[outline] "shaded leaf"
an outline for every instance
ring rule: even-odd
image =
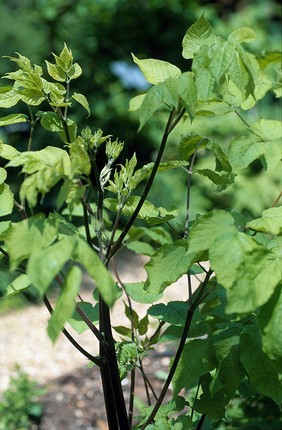
[[[0,184],[0,216],[3,216],[11,214],[13,210],[14,204],[14,196],[8,185],[4,183]]]
[[[271,361],[262,350],[261,339],[258,327],[254,325],[250,325],[244,329],[241,335],[240,342],[240,359],[245,369],[249,379],[259,393],[271,398],[276,402],[278,406],[281,406],[282,398],[282,388],[281,381],[279,381],[277,373]]]

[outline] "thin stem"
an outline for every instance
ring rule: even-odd
[[[73,345],[76,349],[88,359],[95,364],[100,367],[103,365],[102,361],[100,357],[95,357],[92,355],[87,351],[72,337],[68,331],[64,328],[62,332],[65,336]],[[50,313],[51,314],[53,313],[53,309],[46,295],[43,297],[43,301],[46,307]]]
[[[169,373],[156,404],[148,418],[141,428],[143,430],[152,422],[156,415],[164,399],[177,367],[183,351],[185,344],[190,328],[195,310],[200,303],[201,298],[203,293],[210,278],[213,272],[210,270],[207,274],[200,288],[200,290],[194,302],[188,308],[185,324],[180,342],[176,353],[175,358],[170,369]]]
[[[148,385],[156,401],[158,400],[158,399],[153,387],[144,370],[142,361],[140,359],[139,371],[140,369],[143,378],[146,391],[147,395],[148,404],[149,406],[151,405],[151,401],[149,395],[148,389]]]
[[[236,109],[235,111],[236,115],[240,118],[243,123],[249,128],[250,128],[250,125],[248,123],[241,115]]]
[[[197,145],[195,150],[191,158],[190,165],[188,172],[187,185],[187,190],[186,209],[186,216],[184,232],[184,238],[188,238],[189,228],[190,209],[191,197],[191,182],[193,170],[194,165],[197,152],[199,148],[203,141],[204,140],[200,140]]]
[[[136,369],[134,366],[133,369],[131,371],[131,377],[130,392],[129,407],[128,416],[129,426],[130,430],[132,428],[133,414],[134,405],[135,387],[135,383]]]
[[[202,427],[204,423],[206,416],[206,414],[203,414],[200,419],[196,428],[196,430],[200,430]]]
[[[84,225],[86,237],[88,243],[92,248],[92,242],[89,225],[88,218],[88,212],[86,203],[83,199],[81,202],[82,202],[83,211]]]
[[[168,137],[170,133],[180,120],[184,114],[185,110],[182,110],[175,120],[176,121],[172,122],[175,115],[175,108],[173,108],[170,113],[163,135],[160,147],[151,173],[142,195],[134,211],[126,225],[117,240],[111,248],[108,248],[107,257],[107,263],[119,248],[128,232],[135,221],[144,203],[151,188],[165,149],[167,143]]]
[[[277,198],[275,200],[271,207],[273,208],[276,207],[279,202],[279,201],[282,197],[282,191],[281,191]]]

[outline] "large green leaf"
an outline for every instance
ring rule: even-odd
[[[125,289],[129,296],[135,301],[139,303],[148,304],[154,303],[154,302],[158,300],[162,297],[162,293],[159,293],[149,292],[144,288],[145,284],[144,282],[139,282],[135,283],[126,283],[125,285]]]
[[[5,290],[5,292],[3,296],[4,298],[13,295],[18,294],[27,289],[31,284],[31,283],[27,275],[26,274],[22,274],[18,276],[11,282],[9,284]]]
[[[275,288],[282,278],[282,258],[275,252],[273,252],[263,247],[257,247],[250,251],[245,253],[245,257],[238,269],[236,278],[231,286],[227,291],[227,295],[228,301],[226,309],[227,314],[235,312],[240,313],[251,312],[267,302],[273,293]]]
[[[218,281],[226,288],[231,288],[236,281],[238,275],[238,271],[242,270],[241,266],[244,262],[247,253],[258,246],[256,242],[247,235],[234,229],[234,231],[228,232],[225,234],[221,235],[214,241],[212,246],[209,251],[209,255],[212,269],[215,271]]]
[[[139,114],[139,122],[140,120],[139,131],[143,127],[146,122],[151,118],[154,113],[162,104],[164,100],[164,89],[161,85],[157,85],[157,86],[152,87],[146,94],[140,107]]]
[[[40,250],[47,247],[55,240],[57,233],[57,224],[52,220],[46,220],[44,215],[40,214],[17,223],[13,223],[5,233],[5,242],[10,259],[10,266],[11,270],[16,269],[20,263],[31,255],[35,255]]]
[[[189,342],[185,345],[178,365],[175,373],[173,379],[173,390],[175,395],[179,393],[182,388],[184,388],[188,390],[194,387],[199,383],[199,379],[205,374],[212,370],[212,366],[209,361],[209,339],[197,339]]]
[[[167,221],[176,217],[178,213],[176,209],[171,210],[167,210],[160,207],[158,208],[148,201],[145,201],[138,215],[138,218],[144,219],[147,223],[152,224],[159,224]],[[122,211],[124,215],[128,216],[132,215],[141,197],[135,196],[130,196],[127,201]],[[106,208],[112,211],[117,211],[119,206],[118,199],[109,198],[104,200],[104,204]]]
[[[229,398],[224,391],[220,391],[212,395],[211,389],[212,383],[212,376],[208,373],[201,378],[201,388],[203,392],[200,396],[200,398],[196,398],[194,405],[196,411],[202,414],[206,414],[210,419],[224,419],[226,411],[226,407],[229,402]]]
[[[75,244],[75,238],[68,236],[64,236],[60,241],[50,246],[46,249],[42,249],[37,252],[33,251],[27,265],[27,274],[33,286],[37,288],[41,295],[43,295],[49,286],[66,263],[70,260]]]
[[[10,114],[10,115],[0,118],[0,127],[3,126],[25,122],[27,121],[27,116],[23,114]]]
[[[282,329],[281,331],[282,323],[282,282],[277,287],[273,295],[270,299],[261,309],[258,316],[258,322],[260,326],[262,333],[262,339],[263,349],[266,353],[272,360],[277,360],[282,366]]]
[[[209,38],[213,35],[213,28],[205,18],[203,14],[199,20],[190,26],[185,35],[182,43],[183,49],[182,53],[183,57],[187,59],[194,58],[194,55],[198,52],[202,45],[206,43]]]
[[[56,147],[48,146],[42,150],[36,151],[25,151],[21,153],[16,157],[13,158],[6,166],[11,167],[23,166],[22,172],[26,173],[31,174],[46,167],[50,168],[56,164],[58,160],[62,160],[63,164],[64,172],[67,175],[70,169],[69,164],[69,157],[66,151]]]
[[[82,279],[82,274],[81,270],[78,266],[74,266],[70,268],[70,269],[64,281],[59,299],[58,299],[54,310],[49,320],[47,329],[49,336],[53,342],[57,339],[66,321],[70,318],[73,313],[75,306],[75,300],[79,292]]]
[[[229,34],[228,40],[232,41],[233,42],[239,42],[239,43],[243,42],[247,42],[251,41],[256,38],[256,35],[254,31],[249,27],[241,27]]]
[[[188,302],[178,301],[173,301],[166,304],[162,303],[154,305],[148,309],[148,314],[153,317],[170,324],[180,326],[184,326],[186,319],[189,306]]]
[[[12,159],[20,154],[15,148],[10,145],[5,144],[0,140],[0,157],[7,160],[12,160]]]
[[[226,41],[227,42],[223,42],[221,46],[216,50],[215,54],[214,54],[210,64],[210,71],[218,83],[220,80],[224,75],[228,69],[232,61],[235,54],[235,52],[234,45]]]
[[[3,216],[11,214],[13,210],[14,204],[14,197],[12,192],[7,184],[1,182],[0,187],[0,216]]]
[[[261,338],[257,325],[250,325],[244,329],[241,335],[240,342],[240,360],[245,369],[249,379],[259,393],[271,398],[281,407],[282,397],[282,385],[278,378],[277,372],[273,364],[266,354],[262,350]]]
[[[142,72],[148,82],[154,85],[164,82],[166,79],[178,77],[181,73],[181,70],[177,67],[170,63],[165,61],[154,59],[145,59],[141,60],[137,58],[134,54],[132,54],[133,60],[138,66]]]
[[[0,107],[3,108],[9,108],[17,104],[20,99],[19,95],[17,93],[13,88],[14,87],[1,87],[0,90]]]
[[[185,159],[189,159],[192,154],[197,150],[197,151],[203,148],[208,144],[209,140],[209,139],[196,133],[190,132],[188,134],[182,135],[178,144],[179,149],[181,156]]]
[[[275,207],[266,210],[262,212],[262,217],[256,219],[248,223],[247,227],[255,231],[266,233],[271,233],[275,235],[282,234],[282,207]]]
[[[209,249],[215,240],[216,239],[221,236],[228,233],[232,233],[236,231],[236,229],[232,215],[225,211],[216,209],[204,215],[199,217],[191,229],[188,238],[188,252],[199,253]]]
[[[147,292],[157,294],[162,293],[166,287],[177,281],[183,274],[187,273],[192,264],[194,263],[199,255],[196,253],[187,253],[187,244],[185,240],[181,241],[178,241],[172,244],[167,244],[159,248],[156,253],[152,256],[150,261],[145,266],[148,277],[144,287]]]
[[[225,391],[224,392],[231,400],[238,386],[245,375],[245,371],[240,362],[240,350],[239,346],[240,336],[243,326],[240,324],[233,324],[228,327],[228,325],[223,329],[214,332],[211,337],[212,349],[218,367],[211,383],[211,392],[212,396],[219,392]]]

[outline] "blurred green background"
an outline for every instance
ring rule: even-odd
[[[172,62],[184,71],[189,70],[191,63],[181,57],[181,43],[186,30],[203,12],[215,28],[216,33],[224,37],[240,26],[250,26],[260,37],[249,46],[255,52],[262,50],[276,50],[281,48],[281,14],[280,2],[272,0],[239,1],[229,0],[213,1],[177,0],[1,0],[0,5],[0,49],[2,55],[14,55],[15,51],[30,58],[33,63],[44,65],[44,59],[52,59],[51,52],[60,53],[64,41],[72,49],[75,60],[82,66],[83,74],[74,84],[72,89],[85,94],[89,101],[92,114],[86,122],[84,109],[71,110],[71,115],[79,124],[81,128],[87,123],[94,131],[100,128],[105,132],[126,141],[125,157],[131,157],[135,151],[141,164],[153,160],[166,116],[159,114],[138,134],[138,116],[127,111],[130,98],[146,90],[146,83],[132,61],[131,51],[140,58],[152,57]],[[225,192],[215,193],[212,184],[203,178],[195,177],[192,189],[191,217],[217,206],[242,211],[247,217],[256,216],[264,209],[271,205],[281,190],[281,180],[278,172],[263,173],[259,163],[255,163],[247,170],[242,172],[236,183]],[[179,170],[159,175],[150,197],[157,204],[178,206],[184,217],[185,203],[185,173]],[[187,122],[180,132],[194,131],[219,140],[228,138],[240,129],[241,123],[228,115],[223,118],[196,119],[191,127]],[[248,114],[253,120],[262,117],[275,119],[281,117],[280,105],[270,93],[265,99]],[[0,136],[5,141],[25,150],[28,130],[22,126],[1,128]],[[13,65],[5,58],[0,60],[0,76],[4,75]],[[170,145],[166,158],[179,158],[176,145]],[[47,145],[44,134],[37,134],[37,144],[40,148]],[[209,163],[209,159],[200,155],[198,163]],[[50,198],[45,200],[46,210],[53,206]],[[252,181],[248,181],[250,171],[256,174]],[[3,109],[1,117],[8,114]],[[8,83],[3,79],[2,86]]]

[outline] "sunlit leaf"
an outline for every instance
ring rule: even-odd
[[[138,66],[144,75],[148,82],[154,85],[164,82],[166,79],[178,77],[181,73],[180,69],[172,64],[168,62],[160,60],[154,59],[146,59],[142,60],[137,58],[134,54],[132,54],[133,60]]]
[[[13,210],[14,204],[14,197],[12,192],[10,188],[7,184],[3,183],[1,184],[0,185],[0,216],[3,216],[11,214]]]
[[[52,342],[55,342],[61,331],[65,323],[71,316],[75,307],[75,299],[79,292],[82,279],[82,274],[81,269],[77,266],[72,266],[68,272],[63,284],[61,293],[59,298],[56,303],[55,308],[49,320],[47,329],[49,337],[51,338]]]
[[[213,32],[212,26],[209,23],[205,18],[203,14],[199,20],[190,26],[185,35],[182,43],[183,49],[182,53],[183,57],[187,59],[194,58],[195,53],[197,53],[202,45],[207,41],[208,41]]]

